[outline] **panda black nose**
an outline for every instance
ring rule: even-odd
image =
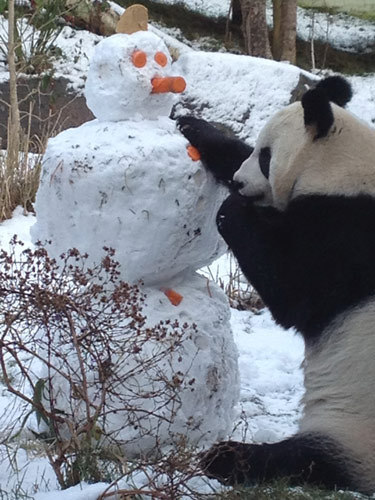
[[[234,191],[238,191],[244,187],[244,183],[240,181],[232,180],[231,185],[231,189]]]

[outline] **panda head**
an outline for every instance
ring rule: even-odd
[[[307,91],[300,102],[293,103],[274,115],[260,132],[254,151],[235,174],[234,179],[240,187],[240,194],[253,199],[257,204],[273,206],[283,211],[292,199],[305,195],[340,195],[353,196],[364,194],[375,196],[375,131],[342,107],[351,99],[352,93],[350,84],[342,77],[334,76],[323,80],[313,89]]]

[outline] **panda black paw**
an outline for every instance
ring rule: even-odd
[[[207,122],[207,121],[190,116],[184,116],[180,117],[176,120],[178,128],[188,141],[195,147],[199,150],[207,141],[207,139],[218,134],[218,130],[212,125]]]
[[[200,459],[200,466],[207,477],[215,479],[225,485],[232,485],[244,483],[246,479],[246,473],[250,468],[247,451],[249,447],[249,444],[231,441],[216,443],[210,450],[201,454]]]
[[[239,169],[243,161],[250,156],[253,148],[237,138],[228,136],[220,129],[204,120],[190,116],[185,116],[177,118],[177,127],[189,142],[193,146],[198,149],[203,164],[213,175],[217,181],[232,189],[232,182],[235,171]]]

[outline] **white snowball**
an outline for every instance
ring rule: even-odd
[[[226,190],[220,187],[199,161],[195,163],[187,154],[187,141],[175,128],[174,121],[164,118],[157,121],[123,122],[89,122],[76,129],[67,130],[50,140],[44,157],[41,181],[35,205],[37,216],[37,221],[31,232],[34,241],[53,241],[48,247],[49,254],[56,256],[73,247],[88,253],[92,262],[100,263],[103,253],[103,246],[115,248],[116,258],[122,266],[122,279],[134,283],[142,279],[146,284],[165,283],[174,276],[187,270],[195,270],[210,263],[225,250],[225,246],[216,229],[215,218],[219,207],[226,195]]]
[[[152,327],[161,321],[173,320],[187,325],[181,349],[163,355],[156,370],[148,368],[148,363],[140,364],[137,358],[157,360],[163,347],[163,341],[152,338],[130,358],[129,351],[134,342],[134,333],[130,344],[125,326],[123,334],[114,336],[111,351],[111,367],[117,366],[112,378],[107,379],[117,396],[107,394],[105,405],[105,419],[98,419],[97,426],[104,431],[100,439],[108,440],[103,436],[108,436],[124,449],[126,456],[130,458],[153,452],[180,439],[181,434],[185,436],[189,444],[209,447],[214,441],[226,438],[232,429],[234,415],[233,409],[239,397],[238,353],[230,329],[230,313],[226,296],[215,283],[208,284],[207,279],[193,272],[184,280],[171,282],[172,287],[184,297],[178,307],[173,306],[163,292],[154,288],[144,288],[146,300],[142,313],[147,317],[146,327]],[[81,398],[74,397],[72,387],[58,371],[53,374],[50,396],[56,408],[63,408],[66,415],[73,419],[77,428],[84,428],[87,418],[85,405]],[[71,373],[80,374],[80,361],[72,345],[65,344],[51,362],[59,370],[66,371],[66,357],[68,357]],[[95,377],[97,372],[93,370],[86,373],[88,392],[92,401],[100,402],[102,394],[98,389],[98,383]],[[176,378],[180,380],[177,390],[177,396],[171,399],[171,391],[166,390],[165,380],[174,385]],[[68,429],[61,428],[60,433],[68,438],[70,434]]]
[[[194,272],[183,280],[171,281],[171,287],[184,297],[178,308],[172,305],[164,294],[149,288],[144,289],[147,296],[144,312],[148,319],[148,324],[152,325],[161,320],[176,319],[180,325],[184,323],[197,325],[197,331],[192,333],[192,339],[184,339],[182,361],[175,359],[172,364],[175,369],[187,374],[186,380],[194,380],[193,385],[186,384],[181,389],[180,397],[181,405],[177,410],[171,425],[157,423],[153,418],[148,424],[151,431],[158,424],[162,442],[167,443],[171,435],[181,433],[187,436],[189,443],[210,446],[214,441],[225,439],[232,430],[234,415],[233,409],[239,397],[238,353],[233,338],[230,325],[230,311],[227,298],[218,286]],[[144,446],[155,446],[156,434],[152,439],[138,440],[137,430],[125,429],[119,435],[128,443],[126,449],[136,454],[144,450]],[[123,420],[120,413],[112,416],[111,425],[115,428],[120,427]],[[163,369],[167,375],[172,371],[166,359]],[[165,412],[171,411],[171,406]]]
[[[146,31],[140,31],[131,35],[123,34],[117,34],[103,40],[96,46],[94,55],[91,61],[85,88],[85,95],[88,106],[97,118],[102,121],[116,121],[139,117],[154,119],[159,116],[169,115],[174,99],[174,95],[170,93],[160,94],[151,94],[152,89],[151,80],[155,77],[172,76],[171,59],[169,52],[164,42],[153,33]],[[136,68],[132,62],[132,55],[136,50],[141,50],[147,54],[147,64],[141,68]],[[167,64],[163,67],[156,62],[154,57],[157,52],[162,52],[167,58]]]

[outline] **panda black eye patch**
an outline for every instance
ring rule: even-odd
[[[269,178],[269,174],[271,155],[271,151],[269,147],[265,147],[260,150],[259,159],[259,163],[260,169],[263,175],[268,179]]]

